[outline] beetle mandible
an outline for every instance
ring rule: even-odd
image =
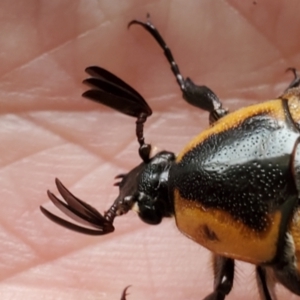
[[[92,88],[85,92],[82,96],[108,106],[127,115],[137,118],[136,125],[136,134],[139,145],[139,152],[142,162],[128,173],[116,176],[120,181],[115,184],[119,187],[119,195],[109,209],[102,215],[97,210],[73,195],[56,179],[57,188],[65,202],[61,201],[52,193],[48,191],[49,198],[63,213],[86,226],[81,226],[62,219],[41,207],[42,212],[50,219],[58,224],[75,231],[92,235],[104,235],[114,231],[113,221],[115,217],[126,213],[130,210],[136,211],[141,219],[148,224],[159,224],[164,217],[174,216],[179,230],[186,236],[210,250],[213,254],[214,268],[214,289],[204,300],[224,299],[231,292],[234,276],[234,260],[240,260],[256,265],[256,276],[261,297],[267,300],[272,300],[272,288],[268,286],[268,279],[271,277],[295,294],[300,295],[300,210],[299,203],[300,179],[300,79],[295,69],[291,69],[294,74],[294,79],[281,96],[276,99],[243,108],[231,113],[223,107],[221,102],[214,92],[207,87],[197,85],[190,79],[182,76],[170,50],[158,31],[149,19],[145,22],[134,20],[127,26],[138,24],[148,31],[161,46],[175,76],[185,100],[192,105],[209,112],[210,127],[197,136],[176,156],[173,152],[162,151],[151,157],[151,145],[146,143],[144,137],[144,124],[153,111],[140,94],[122,80],[106,70],[95,66],[89,67],[85,70],[91,77],[83,81]]]

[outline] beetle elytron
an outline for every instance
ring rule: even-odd
[[[273,278],[295,294],[300,295],[300,208],[299,203],[300,181],[300,80],[295,69],[291,69],[296,76],[283,94],[277,99],[244,108],[231,113],[224,109],[218,97],[208,87],[195,85],[189,78],[183,78],[169,48],[157,30],[149,20],[145,23],[134,20],[129,25],[138,24],[145,28],[156,40],[162,48],[180,87],[184,98],[188,103],[209,112],[210,127],[192,140],[179,155],[166,151],[162,151],[150,158],[151,146],[144,141],[143,126],[152,111],[140,94],[116,76],[99,67],[89,67],[85,70],[91,77],[83,82],[92,87],[83,96],[106,105],[123,113],[137,118],[136,125],[136,134],[139,145],[139,152],[142,162],[126,174],[118,175],[119,195],[110,208],[102,215],[94,208],[78,199],[67,190],[57,178],[56,182],[57,188],[66,202],[62,202],[55,195],[48,191],[49,198],[64,214],[87,226],[80,226],[60,218],[41,207],[42,212],[51,220],[65,227],[82,233],[94,235],[103,235],[114,231],[113,221],[115,217],[126,213],[131,209],[135,210],[143,221],[150,224],[159,224],[163,217],[175,216],[177,227],[183,234],[212,251],[214,259],[214,291],[204,299],[209,300],[224,299],[232,289],[234,274],[234,259],[253,263],[256,267],[256,275],[261,297],[267,300],[272,299],[272,287],[268,286],[268,278]]]

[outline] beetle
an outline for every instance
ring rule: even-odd
[[[300,178],[300,78],[295,69],[290,68],[295,77],[280,97],[231,112],[224,108],[216,94],[206,86],[196,84],[190,79],[182,76],[170,50],[159,32],[151,22],[149,16],[146,22],[134,20],[127,25],[140,25],[153,36],[163,50],[182,92],[184,100],[190,104],[208,112],[210,127],[202,132],[188,143],[178,155],[168,151],[162,151],[151,157],[151,145],[145,142],[144,133],[144,125],[147,119],[152,113],[150,106],[139,93],[115,75],[100,67],[92,66],[85,70],[91,76],[83,82],[91,87],[82,96],[110,107],[122,113],[136,118],[136,135],[139,146],[139,155],[142,162],[127,173],[116,176],[119,195],[108,210],[102,214],[85,202],[72,195],[57,178],[56,186],[64,201],[57,198],[52,192],[48,191],[48,196],[55,206],[71,218],[85,226],[78,225],[58,217],[41,206],[41,210],[46,217],[58,224],[75,231],[91,235],[104,235],[114,231],[113,223],[116,216],[124,215],[130,210],[134,210],[144,222],[154,225],[159,224],[164,217],[175,217],[177,227],[183,234],[211,251],[213,256],[214,289],[204,300],[225,299],[232,289],[234,276],[234,261],[239,260],[255,264],[256,276],[261,299],[273,300],[273,287],[268,284],[269,280],[275,280],[296,295],[300,295],[300,207],[299,202]]]

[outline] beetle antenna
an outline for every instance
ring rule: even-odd
[[[148,163],[150,159],[151,146],[150,144],[146,144],[144,140],[143,130],[144,128],[144,123],[146,122],[147,118],[147,116],[143,113],[141,113],[138,117],[136,123],[136,133],[137,139],[140,145],[139,152],[139,154],[142,159],[145,163]]]
[[[91,77],[84,80],[83,83],[91,87],[92,88],[84,92],[82,96],[99,103],[101,103],[114,109],[124,114],[137,118],[136,125],[136,134],[139,145],[139,155],[145,163],[149,163],[150,157],[151,145],[144,142],[144,124],[149,116],[152,114],[152,110],[140,94],[125,82],[110,72],[100,67],[92,66],[85,70]]]
[[[81,226],[55,215],[43,207],[39,207],[44,215],[54,222],[64,227],[77,232],[90,235],[104,235],[113,232],[114,230],[113,222],[116,217],[126,213],[131,209],[133,202],[132,197],[125,197],[125,199],[118,197],[107,211],[102,215],[93,207],[75,196],[56,178],[56,186],[64,201],[62,201],[55,196],[52,192],[48,191],[47,193],[49,198],[55,206],[70,218],[79,223],[85,226]]]
[[[147,20],[148,21],[144,22],[138,20],[134,20],[128,23],[128,29],[131,25],[136,24],[140,25],[150,33],[158,43],[164,51],[164,54],[171,66],[171,69],[176,78],[181,90],[184,92],[186,90],[186,86],[185,81],[183,77],[180,72],[179,68],[176,62],[170,49],[156,28],[152,23],[150,19],[150,15],[148,13],[147,16]]]

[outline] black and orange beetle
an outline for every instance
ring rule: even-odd
[[[48,191],[49,198],[63,213],[86,226],[80,226],[60,218],[41,207],[42,212],[51,220],[67,228],[90,235],[103,235],[114,231],[113,221],[115,217],[126,213],[130,210],[135,210],[143,221],[150,224],[159,224],[164,217],[174,216],[178,228],[182,233],[211,251],[214,258],[214,290],[204,300],[216,300],[224,299],[232,289],[234,274],[234,259],[249,262],[256,266],[256,275],[261,297],[266,300],[272,299],[273,292],[268,283],[269,278],[280,283],[295,294],[300,295],[300,207],[299,203],[300,179],[300,79],[293,68],[295,78],[279,98],[244,108],[231,113],[224,109],[218,97],[208,87],[195,85],[189,78],[183,78],[169,48],[157,30],[149,20],[145,23],[134,20],[129,25],[138,24],[145,28],[156,40],[162,48],[180,87],[184,98],[188,103],[209,112],[210,127],[196,137],[176,156],[173,152],[162,151],[151,157],[151,146],[144,141],[143,126],[152,111],[141,95],[116,76],[99,67],[89,67],[85,70],[91,77],[83,82],[92,87],[83,96],[106,105],[125,114],[136,118],[136,134],[139,145],[139,152],[142,162],[126,174],[118,175],[119,195],[108,211],[102,215],[94,208],[72,195],[57,178],[56,185],[65,203]]]

